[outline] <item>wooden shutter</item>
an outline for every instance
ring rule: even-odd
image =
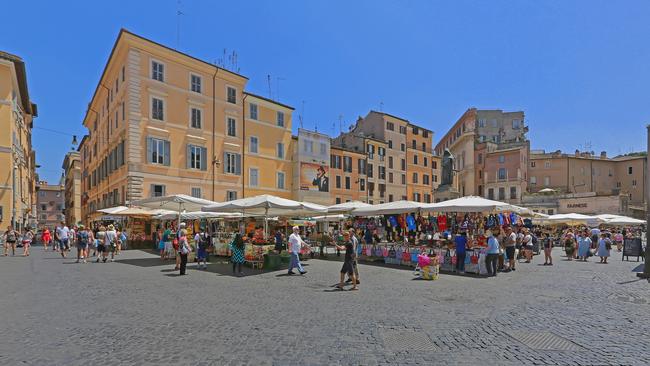
[[[203,171],[207,171],[208,162],[207,159],[207,148],[203,147],[200,149],[201,163],[201,170]]]
[[[241,175],[242,168],[241,159],[241,154],[235,154],[236,160],[236,173],[237,175]]]
[[[151,137],[147,137],[147,151],[146,162],[150,163],[154,161],[152,161],[153,147],[153,142]]]
[[[164,141],[164,155],[163,164],[166,166],[170,166],[170,142],[168,141]]]
[[[191,163],[191,159],[192,145],[187,144],[186,153],[187,154],[186,159],[186,168],[188,169],[192,168]]]
[[[227,173],[227,165],[228,163],[227,158],[227,154],[228,153],[224,152],[223,157],[223,163],[222,161],[223,169],[223,173]]]

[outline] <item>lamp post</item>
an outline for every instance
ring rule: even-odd
[[[648,245],[646,238],[646,245],[644,261],[644,268],[643,272],[637,273],[637,276],[643,278],[650,279],[650,245]],[[645,190],[646,218],[646,231],[650,226],[650,199],[649,195],[650,191],[650,184],[648,183],[648,179],[646,179]],[[647,149],[650,150],[650,125],[646,125],[647,132]],[[648,159],[646,156],[646,173],[648,170]]]

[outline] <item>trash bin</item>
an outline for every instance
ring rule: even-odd
[[[270,270],[276,270],[280,268],[282,263],[282,260],[281,255],[279,255],[275,253],[269,253],[264,255],[264,268]]]

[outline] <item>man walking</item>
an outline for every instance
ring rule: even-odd
[[[56,234],[59,244],[60,249],[60,253],[64,259],[65,257],[66,259],[66,251],[69,246],[69,241],[70,229],[66,226],[65,222],[61,222],[61,225],[56,228]]]
[[[517,235],[513,232],[512,227],[508,226],[505,229],[505,236],[504,241],[505,252],[508,259],[509,264],[509,268],[506,270],[507,272],[511,271],[515,271],[515,266],[516,260],[515,253],[515,249],[517,241]]]
[[[299,255],[301,249],[303,245],[307,245],[301,238],[299,234],[299,227],[294,225],[293,232],[289,238],[289,248],[291,259],[288,271],[288,275],[294,275],[293,268],[298,268],[300,274],[303,275],[307,273],[300,262]]]
[[[359,241],[357,237],[353,228],[350,228],[349,231],[350,241],[353,247],[352,261],[354,276],[353,276],[349,276],[347,283],[351,283],[353,281],[353,277],[356,282],[356,284],[360,284],[359,274],[358,269],[358,249]]]

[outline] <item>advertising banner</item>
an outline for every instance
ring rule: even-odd
[[[329,192],[329,178],[328,173],[329,167],[326,165],[307,162],[300,162],[300,190],[306,191]]]

